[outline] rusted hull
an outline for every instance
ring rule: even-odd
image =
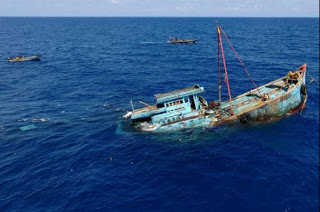
[[[272,117],[282,116],[282,115],[286,114],[295,109],[303,102],[303,98],[300,94],[300,87],[297,88],[290,93],[285,94],[279,98],[260,107],[255,110],[251,111],[250,112],[250,116],[251,114],[253,120],[263,120]]]
[[[134,111],[133,119],[137,119],[142,114],[147,115],[151,118],[149,121],[138,123],[138,129],[145,131],[151,131],[156,132],[178,130],[183,128],[204,127],[202,128],[217,126],[228,123],[248,123],[256,121],[268,120],[268,119],[296,113],[304,108],[307,100],[307,94],[305,82],[305,77],[306,65],[303,65],[293,74],[297,77],[291,78],[285,77],[281,78],[248,92],[233,98],[232,101],[225,101],[218,105],[212,105],[202,106],[194,109],[188,108],[191,110],[179,117],[178,110],[181,104],[173,104],[169,105],[169,112],[156,115],[150,115],[151,111],[158,112],[159,109],[155,110],[152,106]],[[167,96],[175,98],[181,98],[176,92],[170,92],[163,95],[157,95],[158,99],[158,102],[167,101]],[[198,87],[193,87],[192,93],[189,89],[177,90],[181,95],[188,91],[190,95],[197,91]],[[158,121],[169,117],[168,122],[164,123]],[[173,110],[171,107],[178,107]],[[177,114],[172,114],[176,112]]]
[[[307,97],[306,95],[303,101],[299,106],[294,109],[290,111],[290,114],[294,114],[298,112],[303,110],[306,106]]]
[[[227,118],[217,121],[212,121],[210,125],[219,125],[224,123],[233,122],[250,123],[248,122],[267,120],[271,118],[278,117],[288,114],[293,114],[304,109],[306,102],[307,98],[307,94],[303,92],[302,86],[305,86],[305,73],[303,72],[301,77],[295,86],[276,98],[265,101],[256,101],[256,105],[250,109],[251,108],[245,108],[241,111],[236,111],[236,114]]]

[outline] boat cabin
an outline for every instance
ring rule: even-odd
[[[147,120],[151,121],[153,125],[164,125],[194,117],[198,115],[200,110],[205,106],[207,106],[207,103],[205,99],[198,95],[204,92],[204,88],[198,85],[190,87],[166,93],[159,94],[155,95],[156,99],[156,105],[135,110],[130,118],[134,120],[143,117],[143,121]]]

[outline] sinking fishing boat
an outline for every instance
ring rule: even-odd
[[[156,101],[156,105],[149,105],[141,101],[146,107],[135,109],[131,101],[132,110],[123,117],[130,118],[139,130],[144,131],[153,131],[157,132],[171,130],[194,127],[210,127],[232,122],[237,122],[245,124],[250,122],[263,120],[295,113],[303,109],[307,100],[307,88],[305,83],[306,63],[293,72],[289,71],[287,75],[259,87],[255,83],[221,27],[217,25],[218,37],[218,73],[219,83],[218,88],[219,94],[219,98],[218,102],[212,101],[209,104],[200,94],[204,93],[204,88],[198,85],[170,92],[155,95]],[[231,95],[221,35],[222,32],[236,56],[256,88],[234,98]],[[220,53],[222,56],[225,80],[227,86],[229,99],[226,101],[221,101]]]
[[[40,60],[41,56],[42,55],[39,55],[35,56],[28,56],[30,57],[24,56],[18,56],[14,58],[10,57],[9,56],[8,61],[13,62],[18,62],[27,61],[36,60]]]
[[[196,39],[183,39],[177,38],[170,36],[169,38],[172,40],[167,41],[168,43],[177,44],[183,44],[190,43],[194,43],[198,40]]]

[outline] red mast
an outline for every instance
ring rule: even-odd
[[[220,26],[217,26],[218,34],[218,39],[220,44],[222,57],[223,59],[224,68],[225,72],[226,82],[228,90],[229,99],[230,103],[231,115],[234,115],[234,112],[232,104],[232,99],[230,89],[228,78],[226,65],[225,60],[223,46],[221,38],[220,30]],[[218,69],[220,70],[220,64],[218,61]],[[220,76],[219,78],[219,83],[220,81]],[[218,47],[218,51],[219,53],[219,49]],[[218,72],[220,73],[220,71]]]
[[[219,98],[219,107],[221,104],[221,84],[220,69],[220,41],[219,34],[217,35],[218,39],[218,82]]]

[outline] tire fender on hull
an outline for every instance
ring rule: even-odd
[[[245,124],[250,122],[252,118],[250,114],[248,113],[244,113],[239,116],[240,123],[241,123]]]
[[[305,96],[307,95],[307,88],[306,84],[302,84],[300,89],[300,93]]]

